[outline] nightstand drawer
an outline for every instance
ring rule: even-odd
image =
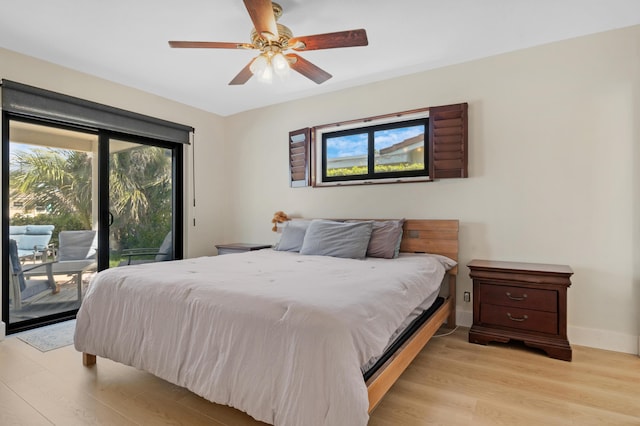
[[[498,285],[489,283],[481,283],[479,287],[480,297],[480,302],[495,305],[508,306],[526,309],[530,309],[549,312],[557,312],[558,308],[558,301],[557,292],[553,290],[544,290],[522,287]]]
[[[523,309],[505,306],[500,306],[488,304],[481,304],[480,309],[480,323],[486,325],[492,325],[530,331],[552,334],[558,334],[558,319],[557,314],[549,312],[545,312],[528,309]]]

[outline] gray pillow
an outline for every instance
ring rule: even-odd
[[[403,231],[404,218],[399,220],[374,221],[370,240],[368,246],[366,256],[380,258],[393,259],[398,257]],[[349,223],[356,223],[361,221],[355,220],[348,220]]]
[[[361,259],[365,258],[372,230],[372,222],[364,222],[350,223],[322,220],[313,220],[306,232],[300,253],[307,255],[323,255],[344,258]]]
[[[373,222],[373,226],[371,238],[367,250],[367,256],[372,257],[391,259],[398,257],[399,250],[403,232],[403,227],[404,219],[400,220],[386,221],[379,221]]]
[[[290,251],[297,252],[301,250],[306,231],[312,221],[302,220],[295,221],[288,221],[282,230],[282,234],[279,241],[275,246],[274,249],[278,251]]]

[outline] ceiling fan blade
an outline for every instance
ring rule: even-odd
[[[188,41],[168,41],[170,47],[175,48],[209,48],[232,49],[254,49],[253,45],[245,43],[219,42]]]
[[[367,32],[363,29],[358,29],[339,32],[320,34],[315,35],[291,38],[288,43],[291,48],[297,51],[315,50],[346,47],[361,46],[368,46]]]
[[[279,36],[272,4],[271,0],[244,0],[244,3],[251,18],[255,29],[258,34],[270,41],[277,40]]]
[[[324,82],[333,76],[310,62],[295,54],[287,54],[286,56],[289,60],[291,68],[318,84],[320,84]]]
[[[252,60],[239,72],[229,84],[230,85],[241,85],[246,83],[253,75],[253,74],[250,69],[251,63],[254,61]]]

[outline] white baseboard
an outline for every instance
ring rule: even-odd
[[[471,327],[473,323],[473,312],[471,311],[466,311],[457,309],[456,312],[456,323],[458,326],[467,327]]]
[[[615,332],[608,330],[593,329],[581,327],[568,326],[568,336],[571,344],[579,345],[608,350],[632,354],[639,354],[640,346],[640,337],[634,335]]]
[[[572,326],[568,326],[568,336],[570,344],[620,352],[640,355],[640,336],[633,335],[603,330]],[[471,327],[473,323],[473,312],[464,310],[456,309],[456,319],[457,325],[465,327]]]
[[[0,321],[0,341],[4,340],[4,339],[6,335],[6,327],[4,322]]]

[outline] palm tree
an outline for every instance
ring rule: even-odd
[[[124,247],[160,243],[170,228],[172,184],[171,158],[165,149],[138,145],[136,148],[115,152],[109,157],[110,210],[118,220],[112,225],[111,230],[117,240],[130,240]],[[44,205],[50,215],[74,215],[79,218],[84,229],[92,229],[92,159],[90,153],[50,148],[36,148],[28,151],[20,151],[13,153],[10,170],[10,189],[12,198],[21,194],[27,210]]]
[[[11,161],[10,172],[10,196],[15,197],[20,194],[25,201],[25,210],[31,210],[38,206],[44,206],[49,213],[60,215],[77,215],[85,229],[91,229],[92,225],[91,196],[92,187],[91,176],[91,159],[87,153],[75,151],[36,148],[32,150],[15,152]]]
[[[139,146],[133,149],[121,151],[112,154],[110,158],[110,209],[117,219],[112,226],[112,232],[124,248],[159,246],[167,232],[171,229],[172,205],[172,185],[171,156],[167,155],[168,151],[159,147]]]

